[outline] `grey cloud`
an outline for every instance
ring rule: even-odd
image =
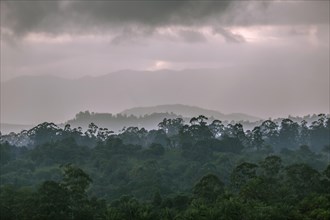
[[[226,24],[247,26],[256,25],[301,25],[324,24],[329,24],[329,1],[317,0],[312,1],[234,1],[228,9],[226,14],[221,18],[222,22]]]
[[[154,33],[154,29],[143,26],[129,26],[131,27],[126,27],[121,31],[113,38],[112,39],[110,43],[114,45],[119,45],[129,43],[138,43],[138,40],[146,37],[153,34]]]
[[[243,25],[275,24],[279,25],[288,24],[329,24],[329,1],[292,1],[288,2],[268,1],[195,1],[191,0],[173,1],[64,1],[60,1],[1,1],[1,26],[12,31],[17,36],[21,36],[31,32],[42,32],[50,34],[67,33],[94,33],[108,31],[115,31],[116,33],[124,26],[136,25],[140,27],[147,26],[154,28],[172,25],[191,26],[204,24],[218,26]]]
[[[153,34],[157,28],[175,25],[196,28],[201,25],[213,26],[215,33],[222,35],[227,42],[245,42],[244,37],[229,32],[226,27],[234,25],[244,26],[255,25],[296,25],[329,24],[329,1],[292,1],[288,2],[274,1],[197,1],[191,0],[171,1],[61,1],[1,1],[1,13],[2,41],[12,41],[31,32],[39,32],[54,35],[63,33],[78,34],[97,34],[108,33],[117,34],[110,43],[117,44],[134,41],[135,38],[144,38]],[[205,41],[205,37],[198,32],[187,30],[178,32],[182,40],[190,43]]]
[[[2,26],[11,30],[17,35],[23,35],[30,32],[44,32],[48,33],[69,32],[80,32],[100,30],[115,28],[117,26],[128,24],[135,24],[153,27],[168,25],[188,25],[201,22],[211,16],[223,12],[227,8],[230,3],[229,1],[202,1],[200,2],[185,0],[183,1],[67,1],[11,1],[1,2],[1,20]]]
[[[62,16],[60,11],[58,2],[52,1],[1,1],[1,26],[8,29],[12,31],[18,35],[26,33],[31,31],[42,32],[52,32],[48,30],[45,31],[45,27],[53,28],[57,28],[58,24],[62,23],[64,21],[64,17]]]
[[[215,34],[219,34],[223,36],[226,41],[226,42],[233,43],[239,43],[246,42],[245,38],[241,35],[232,33],[232,32],[223,28],[219,27],[215,28],[214,27],[213,31]]]
[[[184,40],[183,41],[191,43],[201,42],[205,42],[206,40],[205,36],[201,33],[197,31],[189,30],[180,30],[179,33],[180,37]]]
[[[145,45],[147,41],[146,41],[149,36],[152,36],[153,39],[164,41],[177,42],[195,43],[206,42],[207,40],[204,34],[200,32],[193,29],[178,29],[174,35],[160,33],[157,29],[153,29],[153,28],[139,25],[141,26],[134,26],[126,27],[121,31],[111,40],[111,44],[116,45],[132,44],[132,43],[140,45],[143,44]]]

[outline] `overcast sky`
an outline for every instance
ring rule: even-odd
[[[292,86],[292,91],[284,103],[277,100],[270,100],[269,110],[258,111],[258,102],[254,103],[256,111],[244,103],[225,108],[227,112],[244,112],[264,117],[292,115],[319,112],[329,112],[329,1],[149,1],[66,1],[1,1],[1,81],[4,82],[19,76],[30,75],[53,75],[68,78],[77,78],[85,76],[99,76],[123,69],[142,70],[151,70],[170,69],[177,70],[202,68],[228,69],[243,76],[237,78],[237,85],[245,84],[240,80],[246,80],[248,85],[257,94],[256,99],[264,100],[277,90],[267,91],[267,84],[277,84],[280,91],[282,83]],[[227,102],[208,104],[196,102],[190,104],[222,111]],[[293,100],[298,103],[297,107],[286,108],[285,104]],[[219,74],[219,81],[226,81],[226,75]],[[173,103],[177,102],[173,96]],[[228,101],[234,98],[229,96]],[[220,91],[224,94],[228,91]]]

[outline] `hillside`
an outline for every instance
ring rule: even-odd
[[[252,127],[256,125],[256,122],[260,122],[261,119],[248,115],[239,113],[226,115],[216,111],[204,109],[199,107],[175,104],[173,105],[162,105],[146,107],[138,107],[125,110],[118,114],[104,113],[96,113],[87,111],[78,113],[74,118],[65,122],[65,124],[69,124],[73,127],[82,127],[84,130],[92,122],[97,125],[111,130],[117,132],[123,128],[132,126],[143,127],[149,130],[152,129],[156,129],[159,122],[163,121],[164,118],[170,119],[179,118],[177,117],[183,118],[186,123],[188,123],[192,117],[196,117],[200,115],[208,116],[210,122],[215,119],[217,119],[227,123],[231,121],[240,122],[250,129]]]
[[[121,112],[121,114],[132,115],[138,116],[149,115],[153,113],[173,113],[177,115],[181,115],[185,117],[194,117],[199,115],[203,115],[209,117],[213,117],[217,119],[225,121],[225,120],[232,121],[230,120],[237,121],[245,120],[248,121],[256,121],[261,120],[260,118],[253,116],[245,114],[239,113],[228,114],[224,114],[214,110],[210,110],[194,106],[191,106],[179,104],[174,104],[172,105],[162,105],[146,107],[138,107],[125,110]]]

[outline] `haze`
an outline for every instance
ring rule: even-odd
[[[241,112],[264,118],[317,113],[329,113],[329,1],[168,1],[25,1],[1,1],[1,122],[12,123],[37,123],[45,121],[63,122],[73,117],[76,112],[85,110],[116,113],[131,107],[169,104],[186,104],[215,110],[225,113]]]

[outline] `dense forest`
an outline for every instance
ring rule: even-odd
[[[150,107],[145,110],[146,114],[141,114],[144,112],[139,110],[130,109],[118,114],[104,113],[98,113],[86,111],[82,111],[76,114],[74,118],[73,118],[62,125],[69,124],[75,127],[81,127],[85,130],[91,122],[101,127],[105,127],[114,131],[118,131],[125,127],[138,126],[149,130],[157,128],[158,123],[165,118],[170,119],[181,118],[185,121],[189,122],[194,115],[203,115],[209,118],[206,122],[210,123],[217,119],[222,121],[223,125],[233,124],[238,123],[244,126],[245,129],[251,129],[262,124],[263,120],[255,118],[251,116],[237,113],[238,114],[225,115],[215,111],[207,110],[189,106],[181,105],[168,105],[168,107],[172,107],[174,111],[165,111],[168,109],[157,109],[157,107]],[[319,119],[317,114],[307,115],[302,117],[296,116],[288,116],[288,118],[294,122],[300,123],[301,121],[305,121],[309,124]],[[284,118],[277,118],[271,120],[279,125]],[[147,110],[156,110],[152,113],[148,112]],[[193,112],[201,112],[198,114],[193,114]],[[326,117],[330,117],[330,115],[326,115]],[[182,110],[178,107],[184,108]]]
[[[278,121],[267,120],[250,130],[245,130],[242,124],[238,123],[225,124],[217,119],[210,122],[208,118],[202,115],[193,118],[186,124],[182,118],[166,118],[158,124],[158,129],[151,130],[135,127],[124,128],[119,132],[114,132],[91,123],[87,129],[74,128],[67,124],[63,129],[52,123],[43,123],[31,129],[15,134],[1,135],[1,173],[0,214],[1,219],[116,219],[285,219],[330,219],[330,167],[329,163],[330,147],[330,117],[320,113],[315,121],[309,122],[303,120],[299,123],[289,118]]]

